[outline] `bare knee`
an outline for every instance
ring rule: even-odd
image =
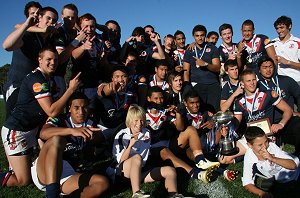
[[[32,181],[31,179],[31,175],[25,176],[26,175],[17,177],[16,176],[14,173],[9,179],[10,180],[7,184],[7,186],[16,186],[20,187],[29,185]]]
[[[174,168],[170,166],[166,166],[161,168],[161,173],[164,178],[176,178],[176,172],[175,168]]]
[[[132,165],[134,164],[140,166],[142,165],[142,159],[141,155],[137,154],[131,157],[131,161]]]

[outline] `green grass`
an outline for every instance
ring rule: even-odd
[[[199,186],[205,188],[211,188],[214,183],[206,185],[196,180],[190,180],[186,174],[178,173],[178,188],[179,192],[187,196],[193,196],[199,198],[218,197],[222,197],[227,198],[223,194],[224,192],[213,189],[213,193],[211,194],[199,191]],[[227,190],[229,195],[234,198],[252,198],[257,197],[247,192],[242,186],[241,180],[243,163],[238,163],[229,166],[230,169],[238,170],[240,173],[237,180],[233,182],[226,182],[223,178],[219,177],[218,182],[222,184]],[[22,198],[33,197],[38,198],[45,197],[45,193],[40,191],[32,184],[26,187],[0,188],[0,198],[5,197],[18,197]],[[152,197],[162,198],[168,196],[164,186],[163,182],[155,182],[150,184],[142,184],[142,189],[146,191],[151,193]],[[123,186],[113,187],[102,197],[108,198],[111,197],[116,198],[120,198],[131,197],[131,192],[130,185],[121,185]],[[298,185],[291,185],[279,188],[278,189],[275,197],[282,197],[286,198],[291,197],[296,197],[296,193],[297,189],[300,189]],[[7,170],[8,165],[1,140],[0,147],[0,170]],[[5,117],[4,106],[4,102],[0,98],[0,126],[2,127]],[[289,152],[293,152],[293,146],[286,145],[285,149]]]

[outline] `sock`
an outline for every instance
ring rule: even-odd
[[[58,183],[52,183],[48,185],[46,185],[46,197],[49,198],[58,198],[60,194],[60,184]]]
[[[198,179],[198,175],[201,171],[199,170],[201,169],[193,168],[192,169],[189,173],[189,175],[192,177],[190,178]]]
[[[236,157],[235,159],[235,163],[242,162],[244,159],[244,155],[242,156]]]
[[[202,160],[206,161],[205,160],[205,158],[203,154],[199,154],[201,155],[197,155],[195,158],[195,162],[196,164],[200,162]]]
[[[8,180],[12,173],[13,172],[9,171],[5,173],[0,172],[0,184],[1,186],[0,187],[2,187],[6,186],[6,184]]]
[[[168,192],[169,196],[172,196],[178,194],[175,192]]]
[[[219,166],[219,168],[215,170],[218,174],[223,175],[223,174],[226,169],[220,168]]]
[[[67,196],[70,198],[80,198],[81,191],[79,190],[81,189],[76,189],[78,190],[75,190]]]

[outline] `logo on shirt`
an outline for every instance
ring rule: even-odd
[[[47,83],[43,83],[42,86],[42,90],[44,91],[48,91],[49,89],[48,84]]]
[[[42,84],[38,83],[33,84],[33,88],[32,86],[34,92],[36,92],[36,93],[41,91],[43,88]]]

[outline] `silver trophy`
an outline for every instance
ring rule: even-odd
[[[235,146],[235,142],[229,136],[228,138],[229,133],[223,138],[225,139],[220,140],[220,154],[222,155],[229,156],[237,154],[239,151],[238,147]],[[229,111],[225,111],[225,112],[220,111],[213,115],[213,119],[216,123],[216,128],[218,131],[221,127],[225,127],[228,126],[231,122],[233,118],[233,113]]]

